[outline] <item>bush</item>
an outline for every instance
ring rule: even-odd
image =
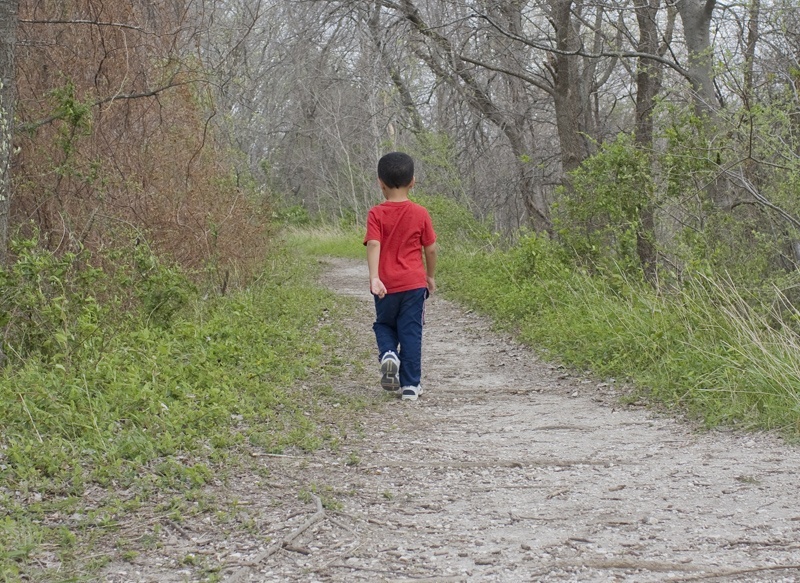
[[[430,213],[434,228],[441,245],[446,248],[461,246],[483,246],[490,245],[498,240],[472,213],[467,207],[450,198],[436,195],[426,195],[417,193],[413,196],[414,200],[426,208]]]
[[[34,356],[43,359],[69,362],[77,351],[127,319],[137,317],[157,326],[167,327],[178,312],[185,307],[195,290],[188,278],[177,268],[164,265],[144,243],[109,251],[104,255],[94,255],[85,250],[58,255],[42,248],[36,235],[27,239],[14,238],[9,245],[12,259],[7,267],[0,267],[0,327],[3,331],[1,348],[10,360],[19,364]]]
[[[581,166],[571,174],[571,190],[562,189],[562,201],[553,208],[554,228],[560,240],[565,247],[572,250],[583,264],[594,268],[620,270],[630,274],[637,273],[640,264],[637,254],[637,233],[641,231],[640,210],[651,202],[654,190],[649,167],[649,157],[634,145],[632,137],[621,133],[614,141],[603,145],[598,153],[583,162]]]
[[[89,265],[87,253],[68,253],[59,257],[38,247],[36,239],[12,240],[9,247],[14,258],[8,267],[0,267],[0,327],[3,331],[2,350],[14,362],[21,363],[35,354],[43,358],[66,358],[79,346],[96,332],[98,324],[108,313],[97,301],[95,294],[90,292],[106,285],[103,271]]]

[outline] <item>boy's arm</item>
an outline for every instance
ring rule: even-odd
[[[379,277],[380,242],[376,240],[369,240],[367,243],[367,260],[369,270],[370,292],[382,299],[386,294],[386,290],[385,286]]]
[[[437,245],[435,241],[434,243],[423,248],[424,252],[426,271],[426,277],[428,289],[430,294],[434,293],[436,289],[435,277],[435,273],[437,257]]]

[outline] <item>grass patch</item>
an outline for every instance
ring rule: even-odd
[[[171,500],[157,510],[178,523],[187,512],[198,512],[201,488],[212,479],[223,479],[236,452],[255,446],[268,452],[307,451],[326,445],[335,447],[342,433],[350,430],[365,400],[336,392],[325,379],[340,375],[353,356],[335,349],[348,343],[344,323],[351,316],[353,305],[314,284],[315,258],[302,253],[277,251],[269,258],[266,269],[254,285],[225,297],[189,298],[185,308],[164,320],[116,318],[107,328],[95,317],[88,323],[83,311],[76,321],[92,328],[86,333],[74,334],[65,321],[50,349],[33,353],[20,364],[0,370],[0,509],[0,580],[69,580],[90,577],[109,560],[101,555],[85,562],[97,540],[116,530],[120,517],[155,498]],[[102,313],[93,303],[91,315]]]
[[[357,227],[330,226],[318,225],[320,226],[288,227],[283,230],[283,240],[288,247],[306,255],[315,256],[331,256],[366,260],[366,250],[363,244],[365,229]]]
[[[614,274],[599,277],[571,266],[551,242],[525,236],[512,249],[475,252],[460,248],[442,257],[442,289],[454,298],[493,317],[498,325],[515,333],[521,340],[539,349],[549,358],[584,371],[633,382],[643,397],[689,413],[710,427],[724,424],[749,429],[777,430],[792,436],[800,435],[800,354],[797,334],[776,314],[762,313],[745,300],[733,284],[701,277],[685,283],[680,289],[659,290]]]

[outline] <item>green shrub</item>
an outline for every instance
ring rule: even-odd
[[[0,266],[0,328],[3,332],[2,348],[9,359],[18,363],[35,354],[45,358],[67,357],[86,340],[96,334],[98,322],[108,315],[91,291],[106,286],[103,271],[90,265],[86,252],[70,253],[57,256],[38,247],[38,241],[34,239],[9,241],[9,249],[14,259],[8,267]]]
[[[488,246],[497,241],[497,237],[477,219],[467,207],[450,198],[439,195],[426,195],[417,192],[412,198],[427,209],[430,215],[441,246],[446,249],[461,246]]]
[[[142,318],[149,324],[166,327],[196,292],[189,278],[175,267],[166,266],[143,244],[112,250],[104,256],[95,256],[84,250],[57,255],[40,247],[35,236],[29,239],[13,239],[9,244],[12,260],[7,267],[0,266],[0,327],[3,331],[1,347],[11,362],[18,364],[35,357],[68,364],[76,352],[98,341],[115,326],[124,326],[126,320]]]
[[[553,208],[553,223],[559,239],[566,248],[571,249],[583,264],[603,270],[622,271],[629,274],[638,272],[640,263],[637,254],[637,234],[641,229],[640,211],[652,202],[654,187],[652,183],[649,156],[634,145],[632,137],[621,133],[614,141],[602,145],[598,153],[583,162],[579,168],[571,173],[571,189],[561,189],[561,201]]]

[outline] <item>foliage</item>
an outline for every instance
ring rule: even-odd
[[[463,199],[464,179],[458,168],[456,146],[453,139],[445,133],[423,132],[416,135],[414,140],[408,149],[408,153],[415,159],[415,165],[419,175],[416,190],[424,194],[444,196],[453,199]]]
[[[0,327],[3,331],[2,348],[16,367],[30,358],[37,358],[63,365],[79,355],[84,348],[102,340],[102,331],[110,325],[122,325],[125,318],[135,316],[130,308],[137,305],[141,320],[155,326],[168,327],[176,315],[187,303],[194,290],[187,277],[176,268],[163,265],[152,253],[146,244],[117,249],[95,259],[87,249],[57,255],[42,248],[37,236],[31,239],[14,238],[10,243],[11,261],[8,267],[0,267]],[[103,270],[102,263],[113,266],[113,273]]]
[[[792,434],[800,433],[800,386],[795,375],[800,366],[796,332],[783,323],[798,317],[794,308],[780,315],[773,310],[767,313],[751,301],[754,294],[744,294],[732,282],[700,276],[686,281],[681,289],[657,290],[619,272],[595,276],[573,266],[567,255],[553,242],[530,235],[508,250],[474,254],[461,249],[442,258],[442,289],[453,297],[492,315],[500,326],[509,329],[553,359],[600,376],[633,381],[641,393],[652,400],[687,411],[711,426],[723,423],[749,428],[779,429]]]
[[[490,246],[497,241],[496,235],[477,219],[469,209],[452,198],[441,195],[429,195],[418,193],[411,197],[428,210],[441,247],[446,250],[450,247],[484,245]]]
[[[277,223],[290,227],[303,227],[308,225],[312,222],[311,217],[307,209],[301,205],[290,205],[292,206],[280,207],[273,211],[272,217]]]
[[[583,263],[598,268],[613,266],[628,273],[634,273],[640,264],[636,251],[636,238],[640,228],[640,210],[652,200],[654,188],[651,177],[650,160],[646,153],[635,147],[632,137],[626,134],[619,134],[614,141],[603,144],[598,153],[584,161],[582,165],[571,174],[571,189],[562,189],[562,200],[553,208],[553,224],[560,240],[566,247],[571,249]]]
[[[699,200],[701,205],[707,206],[712,202],[703,196],[707,187],[713,180],[716,165],[721,162],[722,148],[716,148],[712,142],[713,136],[709,123],[692,112],[674,107],[667,107],[665,112],[666,122],[662,130],[666,146],[661,158],[662,173],[666,186],[666,199],[685,201]]]
[[[673,270],[680,275],[701,272],[731,278],[738,284],[749,286],[782,279],[788,271],[796,269],[798,263],[791,248],[798,238],[797,219],[800,215],[800,207],[794,194],[800,173],[796,156],[787,154],[798,147],[786,114],[779,106],[754,105],[746,110],[721,114],[712,123],[675,108],[665,108],[666,124],[663,133],[665,148],[657,160],[664,184],[661,251],[670,259]]]
[[[0,277],[6,326],[5,346],[10,360],[0,371],[0,501],[5,510],[0,517],[0,572],[3,578],[47,580],[49,575],[36,569],[41,552],[57,552],[63,575],[92,569],[79,563],[75,545],[88,545],[99,529],[112,528],[122,507],[115,507],[114,495],[94,499],[87,519],[69,523],[47,517],[82,511],[87,490],[109,493],[123,488],[140,502],[157,493],[193,491],[211,479],[215,462],[227,459],[228,452],[252,444],[276,453],[295,448],[308,450],[337,439],[337,432],[326,425],[327,410],[346,412],[357,401],[324,389],[325,376],[338,370],[335,347],[343,342],[341,319],[349,317],[347,305],[315,286],[309,279],[316,265],[302,255],[275,250],[256,284],[226,296],[200,297],[177,269],[159,264],[140,244],[114,272],[89,266],[86,251],[57,257],[28,241],[14,243],[18,261]],[[297,385],[313,371],[315,391]]]
[[[318,226],[299,228],[288,228],[283,230],[283,238],[288,247],[312,256],[335,256],[362,259],[366,262],[366,252],[363,242],[365,227]]]

